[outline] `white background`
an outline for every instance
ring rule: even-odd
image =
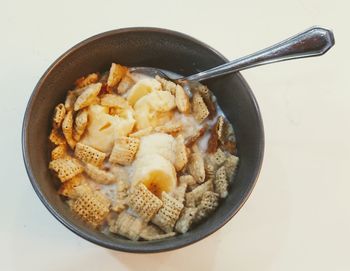
[[[350,270],[350,119],[350,76],[349,71],[350,27],[349,0],[243,1],[115,1],[19,1],[1,0],[0,33],[0,84],[1,88],[0,109],[1,138],[0,173],[1,186],[0,207],[0,270],[203,270]],[[25,106],[36,83],[49,65],[60,55],[78,42],[95,34],[117,28],[133,26],[153,26],[174,29],[191,35],[209,44],[231,59],[256,51],[316,24],[333,28],[337,45],[323,57],[270,65],[242,72],[255,93],[263,115],[266,135],[266,148],[263,168],[258,182],[249,200],[237,215],[223,228],[203,241],[181,250],[151,255],[137,255],[111,251],[87,242],[66,229],[48,212],[35,194],[27,177],[22,160],[20,134]]]

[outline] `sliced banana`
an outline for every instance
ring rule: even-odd
[[[136,159],[151,154],[156,154],[160,155],[172,163],[176,162],[175,161],[175,150],[174,148],[175,144],[175,140],[171,135],[163,133],[155,133],[143,137],[140,139],[140,143],[138,153],[137,151]]]
[[[170,92],[164,91],[156,91],[148,94],[144,96],[138,100],[134,107],[135,112],[135,116],[137,129],[144,129],[150,127],[154,127],[158,126],[163,125],[171,120],[174,115],[173,109],[176,107],[175,98]]]
[[[176,187],[177,178],[175,169],[171,162],[162,156],[158,154],[148,154],[136,159],[132,166],[132,170],[131,179],[133,185],[138,185],[136,184],[142,183],[153,193],[159,197],[160,197],[163,191],[168,192],[173,191]]]
[[[88,110],[89,118],[89,123],[84,136],[81,141],[83,143],[101,151],[106,153],[110,153],[113,147],[114,142],[115,138],[128,135],[132,130],[134,126],[135,122],[133,115],[134,115],[132,108],[126,108],[121,111],[118,115],[110,115],[108,107],[97,105],[91,105]]]
[[[161,90],[161,86],[160,82],[152,78],[146,78],[138,81],[129,91],[127,95],[127,99],[130,105],[134,106],[137,101],[144,96],[154,91],[159,91]]]

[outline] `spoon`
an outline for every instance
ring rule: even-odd
[[[335,44],[334,36],[332,31],[321,27],[315,26],[272,46],[252,54],[248,55],[196,74],[184,77],[161,69],[150,67],[130,67],[131,72],[144,74],[152,77],[159,76],[179,84],[185,84],[189,82],[197,82],[231,73],[242,70],[262,65],[288,60],[323,55]]]

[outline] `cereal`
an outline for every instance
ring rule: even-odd
[[[98,82],[99,78],[99,75],[96,73],[91,73],[85,77],[85,76],[78,78],[75,82],[76,89],[77,88],[82,88],[87,86],[93,83],[94,83]]]
[[[185,182],[183,182],[178,185],[178,186],[172,194],[172,195],[175,199],[181,203],[184,203],[185,199],[185,195],[187,188],[188,184]]]
[[[190,109],[190,103],[189,98],[182,86],[178,85],[176,85],[175,100],[179,112],[184,113],[189,113]]]
[[[197,223],[208,217],[218,206],[219,202],[219,195],[211,191],[208,191],[203,194],[203,195],[197,211],[195,217],[194,222]]]
[[[205,182],[194,189],[190,192],[186,193],[185,198],[186,199],[185,202],[186,207],[193,207],[197,206],[202,197],[205,192],[209,191],[213,191],[213,184],[211,181],[207,181]]]
[[[176,93],[176,84],[173,82],[165,79],[157,75],[155,78],[156,80],[160,82],[163,90],[168,91],[173,95],[177,94]]]
[[[175,224],[178,219],[182,209],[183,209],[184,205],[166,192],[162,192],[162,199],[163,205],[158,212],[154,217],[152,220],[153,223],[157,225],[163,230],[167,233],[172,232]]]
[[[190,156],[188,165],[188,169],[189,173],[193,176],[197,183],[203,183],[205,180],[205,174],[204,161],[202,155],[199,153],[192,153]]]
[[[78,112],[76,117],[75,120],[75,124],[73,133],[73,137],[75,141],[79,141],[81,137],[85,131],[86,128],[88,123],[88,111],[86,110],[82,110]]]
[[[72,205],[72,210],[81,218],[86,222],[95,228],[99,226],[103,223],[107,216],[109,212],[109,208],[110,202],[104,197],[102,193],[96,191],[92,193],[87,193],[78,198]]]
[[[82,92],[77,98],[74,104],[74,110],[77,111],[92,104],[99,93],[101,89],[102,85],[101,83],[94,83],[96,84],[91,84],[84,88]]]
[[[121,212],[118,216],[116,220],[112,222],[109,228],[110,232],[118,234],[127,238],[131,240],[137,241],[140,237],[141,232],[144,227],[145,227],[144,222],[140,219],[133,216],[125,212]]]
[[[65,108],[64,104],[60,103],[55,108],[53,118],[53,127],[55,128],[59,128],[61,125],[63,120],[64,120],[66,112],[66,108]]]
[[[51,160],[55,160],[60,158],[64,158],[67,154],[67,148],[66,144],[62,144],[57,146],[52,150],[51,155]]]
[[[83,168],[77,160],[71,157],[68,156],[64,158],[61,158],[51,161],[49,165],[49,168],[56,172],[58,177],[61,181],[62,182],[64,182],[83,172]]]
[[[214,182],[214,190],[220,197],[221,198],[225,198],[228,194],[228,181],[227,179],[225,166],[222,166],[217,170]]]
[[[114,87],[116,87],[121,80],[123,76],[127,73],[127,68],[122,66],[118,64],[112,63],[107,81],[107,88],[110,93],[112,91]]]
[[[126,74],[121,80],[118,85],[117,89],[117,93],[119,94],[123,94],[127,92],[134,84],[135,83],[133,79],[129,76],[131,75]]]
[[[138,138],[149,135],[153,130],[153,128],[151,127],[147,127],[149,128],[145,128],[137,131],[128,135],[131,137],[135,137]]]
[[[182,212],[179,219],[176,224],[175,226],[175,230],[180,233],[182,233],[182,234],[187,232],[191,226],[194,220],[196,212],[197,212],[197,208],[189,208],[185,207]]]
[[[140,237],[145,240],[149,241],[156,240],[164,239],[170,237],[175,236],[176,234],[175,232],[163,233],[160,229],[153,225],[149,225],[143,229],[140,234]]]
[[[138,186],[134,188],[134,190],[129,197],[129,201],[128,202],[131,209],[132,209],[146,222],[150,221],[163,204],[161,200],[148,190],[143,184],[139,184]]]
[[[53,144],[57,145],[61,145],[66,143],[66,141],[64,137],[58,129],[53,128],[51,131],[50,136],[49,134],[49,139]]]
[[[75,150],[75,156],[82,161],[93,165],[99,167],[101,166],[106,156],[106,154],[95,149],[89,146],[82,143],[77,143]]]
[[[197,92],[196,91],[193,95],[192,100],[192,111],[195,118],[199,123],[201,123],[209,116],[209,112],[207,107],[201,95]]]
[[[187,153],[186,148],[184,141],[184,139],[182,135],[179,135],[175,140],[175,162],[174,164],[177,171],[178,171],[182,170],[187,163],[188,161]]]
[[[231,181],[233,176],[234,175],[239,162],[239,158],[233,155],[229,154],[224,163],[225,171],[226,169],[226,174],[228,178],[229,181]]]
[[[68,111],[62,123],[62,130],[66,140],[71,149],[74,149],[76,144],[76,142],[73,138],[73,118],[72,111]]]
[[[86,164],[85,167],[85,171],[88,176],[94,181],[100,184],[103,184],[108,185],[114,183],[118,182],[117,181],[116,177],[111,173],[101,169],[91,164]]]
[[[80,196],[79,192],[80,191],[76,189],[77,187],[83,185],[83,184],[86,185],[83,177],[80,173],[79,175],[77,175],[65,182],[61,184],[61,185],[58,191],[59,194],[69,198],[74,199],[78,198]]]
[[[116,139],[116,140],[111,154],[109,160],[112,163],[116,163],[122,165],[128,165],[132,162],[137,151],[140,143],[140,139],[133,137],[120,137]]]

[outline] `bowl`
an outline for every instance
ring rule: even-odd
[[[169,30],[156,28],[126,28],[106,32],[86,39],[69,50],[56,60],[47,70],[37,84],[28,103],[24,118],[22,132],[22,144],[23,156],[27,172],[35,192],[46,207],[62,224],[75,233],[87,240],[104,247],[116,250],[130,252],[145,253],[166,251],[183,247],[199,241],[219,229],[235,215],[248,198],[256,182],[262,163],[264,147],[264,135],[262,121],[258,105],[250,88],[239,72],[209,80],[204,82],[215,94],[218,102],[227,118],[233,124],[236,134],[240,164],[228,196],[220,205],[214,214],[204,222],[185,234],[162,240],[156,241],[138,242],[127,240],[112,234],[105,234],[91,228],[73,215],[69,208],[57,193],[57,181],[48,168],[50,153],[48,138],[50,130],[52,113],[55,105],[63,101],[67,92],[73,85],[75,79],[91,72],[108,70],[112,62],[120,63],[127,66],[151,66],[173,71],[178,74],[187,75],[193,74],[227,62],[226,58],[209,46],[187,35]]]

